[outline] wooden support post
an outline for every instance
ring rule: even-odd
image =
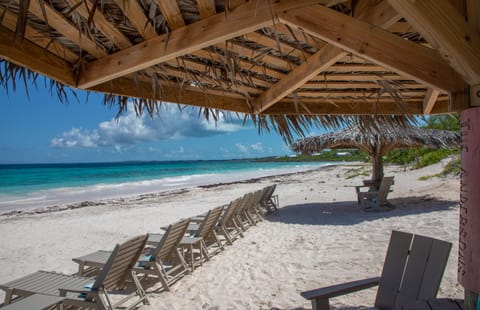
[[[461,125],[462,145],[461,162],[460,211],[459,234],[458,279],[465,290],[465,309],[472,310],[476,310],[476,301],[480,292],[480,187],[480,107],[475,107],[464,110],[461,114]]]

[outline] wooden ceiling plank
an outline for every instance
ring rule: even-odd
[[[182,15],[180,8],[176,0],[157,0],[156,2],[159,8],[166,20],[170,30],[175,30],[185,26],[185,22]]]
[[[284,59],[269,54],[261,53],[252,49],[244,46],[235,42],[230,41],[226,43],[228,44],[223,43],[215,44],[216,47],[233,52],[239,55],[248,57],[253,60],[259,60],[264,62],[269,65],[273,65],[281,70],[288,71],[293,67],[293,64]]]
[[[438,97],[440,93],[439,91],[431,88],[428,89],[423,102],[423,114],[430,114],[432,111],[434,107]]]
[[[239,7],[227,15],[223,13],[219,13],[190,25],[183,27],[166,34],[161,35],[93,62],[87,63],[80,74],[78,84],[78,88],[88,88],[168,60],[224,41],[273,24],[275,20],[271,13],[295,8],[308,6],[317,2],[313,0],[299,0],[295,1],[281,1],[270,5],[266,3],[260,6],[255,2],[251,2]]]
[[[108,54],[100,47],[95,44],[86,34],[82,33],[65,17],[50,6],[47,2],[43,2],[43,6],[45,9],[45,17],[41,6],[38,1],[30,1],[29,11],[35,15],[38,18],[42,20],[46,17],[48,21],[48,25],[57,31],[91,55],[97,58],[102,58]]]
[[[451,64],[452,68],[462,75],[469,84],[480,84],[480,47],[480,34],[473,28],[469,26],[465,20],[449,2],[448,0],[424,0],[420,1],[402,0],[388,0],[391,5],[439,52],[447,62]]]
[[[390,115],[394,114],[399,115],[403,115],[422,114],[422,104],[421,100],[414,100],[413,102],[409,102],[401,106],[394,100],[385,100],[380,104],[375,104],[375,101],[359,100],[356,101],[352,100],[336,101],[333,105],[331,100],[325,99],[313,99],[314,102],[308,102],[302,99],[296,104],[292,101],[288,102],[283,100],[262,113],[268,115],[306,115],[310,114],[315,115],[370,115],[374,114],[379,115]]]
[[[291,71],[291,73],[264,92],[253,102],[254,112],[258,114],[266,110],[296,89],[332,65],[337,61],[345,57],[346,53],[339,48],[329,45],[327,45],[312,56],[307,59],[303,64]]]
[[[2,26],[0,26],[0,57],[19,66],[24,67],[34,72],[41,74],[66,85],[73,86],[75,82],[72,65],[63,59],[27,40],[20,41],[16,40],[15,32],[9,30]]]
[[[355,54],[372,62],[383,66],[391,70],[408,76],[433,88],[442,90],[446,92],[465,88],[463,78],[450,67],[436,51],[406,40],[380,28],[321,6],[315,6],[307,9],[303,8],[283,12],[278,15],[281,21],[294,27],[298,27],[330,43]]]
[[[137,1],[114,0],[118,7],[122,10],[124,14],[130,21],[134,25],[137,30],[142,36],[143,38],[148,40],[157,36],[157,34],[154,28],[146,16],[144,11],[139,2]]]
[[[203,18],[207,18],[211,16],[216,14],[215,0],[197,0],[197,4],[200,15]]]
[[[302,50],[300,50],[295,48],[289,45],[284,43],[281,41],[266,35],[260,34],[256,32],[252,32],[245,35],[243,37],[248,40],[253,41],[259,44],[273,49],[277,51],[282,55],[287,56],[292,56],[298,58],[303,61],[312,54]]]
[[[466,0],[467,15],[468,23],[471,28],[475,29],[478,34],[480,34],[480,1],[476,0]]]
[[[121,49],[126,48],[132,45],[128,38],[106,19],[104,15],[99,11],[101,10],[96,9],[93,15],[93,23],[96,28],[101,32],[118,47]],[[87,20],[92,17],[90,16],[93,8],[94,3],[89,0],[87,7],[87,2],[81,1],[79,5],[77,0],[66,0],[68,4],[72,7],[76,6],[74,11]]]
[[[26,24],[25,38],[35,44],[43,48],[47,48],[50,52],[66,60],[71,63],[75,63],[79,58],[79,56],[55,40],[56,39],[46,37],[45,34],[37,30],[29,24]],[[0,16],[4,16],[1,21],[3,26],[14,32],[15,32],[17,23],[17,15],[7,10],[0,8]]]
[[[310,46],[318,49],[324,46],[325,44],[324,42],[314,37],[309,34],[295,28],[288,27],[287,25],[281,23],[277,23],[269,28],[273,31],[278,32],[283,34],[292,41],[303,42]]]
[[[347,52],[333,45],[326,45],[300,66],[291,71],[287,77],[281,80],[265,92],[252,103],[256,113],[260,113],[264,111],[315,76],[331,67],[333,64],[347,56]],[[365,5],[359,8],[359,18],[364,19],[368,22],[375,23],[382,27],[388,27],[400,19],[400,17],[387,3],[385,6],[384,2],[374,5],[371,1],[367,0],[358,2]]]
[[[313,80],[324,82],[331,81],[378,81],[382,80],[393,81],[401,81],[406,80],[411,81],[411,79],[407,77],[394,74],[361,74],[357,75],[353,74],[340,74],[334,73],[332,74],[320,74],[316,76]]]
[[[232,98],[225,95],[216,95],[206,93],[199,88],[188,86],[180,87],[176,85],[162,85],[156,88],[158,91],[154,92],[151,83],[147,82],[137,81],[129,78],[124,77],[91,87],[87,90],[94,91],[122,96],[126,96],[136,98],[149,98],[160,101],[167,102],[173,102],[181,104],[186,104],[194,106],[210,108],[221,110],[225,110],[243,113],[247,113],[247,104],[245,99]]]

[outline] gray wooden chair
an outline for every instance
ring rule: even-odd
[[[402,309],[418,300],[430,299],[435,298],[444,272],[452,244],[447,242],[423,236],[397,231],[393,231],[391,237],[381,276],[322,288],[300,293],[305,298],[312,301],[313,310],[329,310],[329,298],[335,297],[376,286],[378,287],[375,303],[375,307],[379,309]]]
[[[62,304],[83,308],[106,309],[117,309],[128,301],[128,306],[121,309],[132,309],[141,303],[148,304],[148,299],[138,280],[133,268],[146,244],[148,235],[143,235],[131,239],[121,244],[117,244],[109,256],[103,268],[96,277],[87,277],[76,275],[67,275],[53,272],[39,271],[7,283],[0,285],[0,289],[5,290],[5,304],[10,304],[15,296],[28,298],[18,300],[26,307],[30,302],[47,301],[44,295],[64,297]],[[109,292],[126,289],[128,283],[133,285],[134,291],[114,304]]]
[[[204,219],[196,224],[190,224],[187,230],[191,237],[196,238],[202,238],[202,245],[204,249],[206,255],[209,257],[214,254],[218,253],[224,249],[224,247],[221,241],[218,237],[216,232],[216,228],[220,223],[220,219],[224,210],[222,206],[209,210]]]
[[[169,290],[171,284],[178,280],[188,271],[187,266],[182,255],[179,250],[179,243],[184,236],[189,223],[189,219],[184,219],[168,226],[164,234],[150,234],[146,243],[154,247],[147,247],[134,266],[134,271],[139,275],[143,275],[144,278],[155,277],[160,281],[164,290]],[[81,257],[71,259],[79,265],[78,275],[94,274],[100,271],[106,263],[111,252],[107,251],[97,251]]]
[[[388,193],[392,191],[391,187],[394,183],[394,177],[383,177],[380,183],[378,190],[361,191],[360,188],[365,186],[356,186],[357,197],[358,199],[358,203],[363,206],[366,210],[379,211],[384,211],[388,209],[390,205],[387,200]]]
[[[263,195],[261,200],[260,201],[260,205],[265,209],[267,213],[271,213],[276,211],[279,207],[279,200],[278,195],[273,194],[276,188],[276,184],[274,184],[263,188]]]

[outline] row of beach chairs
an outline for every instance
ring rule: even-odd
[[[276,211],[279,205],[278,196],[274,194],[276,185],[271,185],[257,191],[248,193],[224,206],[214,208],[203,214],[178,221],[164,228],[162,233],[150,233],[135,237],[115,246],[113,251],[98,251],[72,260],[78,264],[78,272],[72,275],[43,271],[38,271],[0,286],[5,292],[5,301],[2,310],[57,309],[69,308],[94,309],[132,309],[145,304],[149,304],[145,288],[155,291],[170,290],[171,285],[217,254],[224,250],[227,245],[232,245],[250,227],[263,220],[264,215]]]

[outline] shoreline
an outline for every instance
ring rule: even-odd
[[[24,215],[39,214],[64,211],[88,207],[94,207],[128,201],[137,201],[140,197],[141,199],[171,195],[177,195],[196,188],[213,188],[224,185],[230,185],[238,183],[253,183],[257,181],[268,180],[271,178],[307,173],[313,171],[325,169],[331,167],[335,167],[339,165],[361,165],[364,163],[356,162],[339,162],[341,163],[328,164],[317,167],[308,168],[291,172],[285,172],[280,168],[278,173],[255,177],[235,179],[235,176],[231,177],[227,177],[224,179],[228,180],[233,178],[234,180],[230,181],[201,184],[193,184],[189,186],[172,189],[167,189],[156,191],[135,193],[122,196],[116,196],[82,201],[48,206],[19,207],[18,209],[11,209],[7,211],[0,211],[0,217],[19,216]]]
[[[272,184],[278,184],[275,193],[279,196],[280,208],[277,212],[267,216],[264,221],[248,229],[243,237],[172,286],[172,291],[148,293],[152,305],[141,309],[309,309],[311,305],[299,295],[301,291],[379,275],[383,264],[384,256],[392,230],[400,230],[445,240],[453,243],[438,297],[462,298],[463,289],[457,282],[459,177],[431,178],[421,182],[418,177],[435,174],[441,170],[443,163],[416,170],[403,171],[403,167],[385,166],[386,175],[395,175],[393,191],[387,199],[397,208],[387,212],[366,212],[357,206],[354,187],[366,176],[358,174],[352,177],[346,175],[360,165],[347,165],[320,168],[314,170],[204,187],[196,187],[186,190],[107,201],[99,207],[82,207],[63,211],[0,217],[0,259],[2,266],[9,266],[0,270],[0,284],[39,270],[55,271],[70,274],[77,271],[77,265],[70,259],[102,249],[109,250],[116,244],[136,235],[159,232],[160,228],[183,218],[195,216],[217,206],[223,205],[247,193]],[[353,309],[369,309],[375,297],[375,290],[367,290],[363,292],[333,299],[332,306]],[[360,164],[366,171],[370,170],[369,164]],[[225,292],[238,292],[233,296]]]

